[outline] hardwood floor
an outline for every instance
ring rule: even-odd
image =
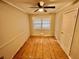
[[[68,59],[68,57],[67,56],[61,48],[59,44],[57,42],[55,38],[49,37],[30,37],[29,39],[25,44],[14,57],[13,59]]]

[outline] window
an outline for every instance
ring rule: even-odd
[[[44,19],[42,22],[42,28],[45,29],[50,29],[50,20],[48,19]]]
[[[33,23],[33,29],[40,29],[38,30],[44,29],[49,30],[50,28],[50,19],[48,18],[42,18],[44,19],[38,18],[34,18]]]
[[[41,20],[39,19],[35,19],[37,20],[33,20],[33,28],[36,29],[41,29]]]

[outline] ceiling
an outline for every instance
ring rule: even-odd
[[[26,13],[32,14],[36,14],[47,13],[54,13],[59,10],[63,8],[65,6],[69,4],[75,0],[41,0],[44,1],[45,3],[45,4],[57,7],[54,9],[47,9],[46,8],[47,12],[41,12],[37,11],[39,12],[35,12],[33,11],[37,9],[35,8],[29,8],[35,6],[36,6],[36,5],[40,0],[2,0],[5,2],[13,6]]]

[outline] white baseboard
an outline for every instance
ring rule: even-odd
[[[71,59],[70,55],[69,57],[68,55],[69,59]]]
[[[61,43],[57,40],[58,43],[61,47],[65,53],[68,57],[70,59],[72,58],[65,52],[65,51],[61,45]]]

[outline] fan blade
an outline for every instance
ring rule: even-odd
[[[44,12],[46,12],[48,11],[44,9]]]
[[[41,3],[38,3],[38,7],[41,8],[43,7],[39,4]]]
[[[33,12],[36,12],[40,9],[37,9]]]
[[[38,7],[29,7],[32,8],[40,8]]]
[[[42,7],[45,8],[55,8],[55,6],[44,6],[46,7]]]
[[[78,2],[79,2],[79,0],[76,0],[72,3],[74,4]]]

